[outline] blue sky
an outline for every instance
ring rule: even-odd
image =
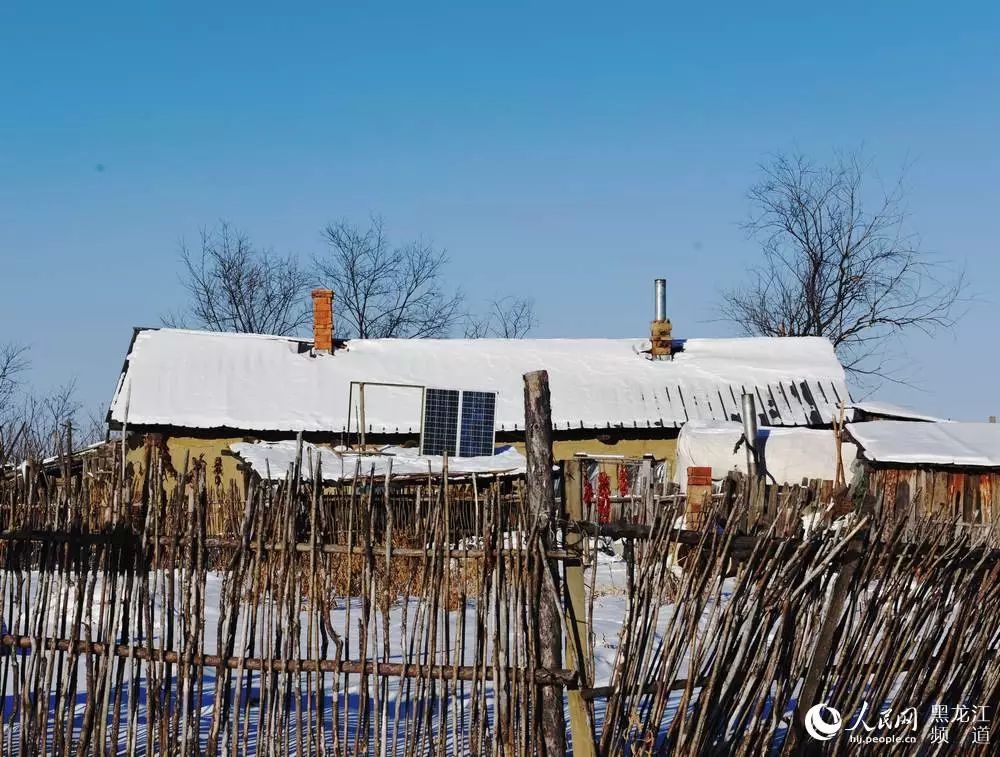
[[[649,327],[652,278],[669,278],[669,312],[678,336],[722,336],[734,332],[715,318],[718,296],[758,254],[737,224],[749,210],[744,195],[768,153],[797,149],[818,158],[861,145],[888,178],[908,163],[909,206],[924,247],[964,264],[980,295],[955,334],[909,339],[902,349],[920,388],[884,386],[878,396],[952,417],[979,420],[1000,411],[993,378],[1000,370],[994,289],[1000,276],[995,220],[1000,204],[1000,11],[995,4],[739,4],[702,10],[686,5],[507,4],[492,9],[466,4],[293,5],[133,4],[4,4],[0,18],[0,339],[31,344],[32,380],[40,390],[76,376],[83,399],[94,407],[109,401],[133,325],[154,325],[183,299],[177,277],[177,242],[224,218],[247,230],[258,243],[307,256],[321,249],[319,230],[329,220],[382,214],[394,238],[422,236],[450,252],[452,276],[475,302],[515,291],[535,298],[540,336],[642,336]]]

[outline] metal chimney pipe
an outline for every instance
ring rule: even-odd
[[[666,280],[661,278],[655,279],[655,320],[659,322],[666,320]]]
[[[742,416],[747,458],[747,467],[748,475],[753,476],[757,475],[755,454],[757,449],[757,420],[754,394],[744,393],[742,397]]]

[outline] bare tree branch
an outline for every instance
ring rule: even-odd
[[[330,224],[322,231],[329,250],[315,259],[315,265],[325,285],[334,290],[339,304],[338,335],[344,337],[373,338],[411,338],[447,336],[462,317],[461,309],[463,297],[460,291],[447,289],[442,280],[448,260],[446,255],[419,241],[394,247],[386,237],[382,218],[373,217],[367,229],[342,221]]]
[[[223,221],[218,229],[201,231],[200,252],[194,252],[185,245],[181,245],[182,283],[189,296],[189,301],[180,315],[168,314],[161,319],[165,325],[179,327],[190,325],[214,331],[292,335],[309,322],[310,317],[307,294],[310,277],[293,256],[280,257],[271,250],[255,247],[247,235]]]
[[[58,453],[64,446],[68,423],[73,429],[72,441],[77,448],[103,439],[108,428],[102,414],[91,412],[81,423],[82,404],[78,401],[75,380],[69,381],[47,394],[37,394],[25,388],[23,376],[28,369],[27,346],[7,345],[0,348],[0,466],[30,459],[41,459]]]
[[[44,458],[56,454],[64,448],[68,424],[73,428],[73,444],[78,447],[103,438],[106,425],[103,421],[96,422],[92,419],[84,424],[77,422],[82,405],[77,398],[75,381],[69,381],[46,395],[27,393],[18,397],[18,401],[10,408],[0,424],[0,463]]]
[[[27,347],[11,343],[0,347],[0,420],[2,420],[19,387],[21,376],[28,366],[27,353]]]
[[[531,299],[508,296],[493,300],[486,314],[482,316],[468,316],[465,331],[465,338],[523,338],[537,325],[534,314],[534,305]]]
[[[0,465],[5,464],[9,458],[21,434],[19,430],[20,426],[16,408],[22,375],[29,365],[26,354],[27,347],[10,343],[0,347]]]
[[[743,229],[762,244],[763,263],[749,269],[746,284],[724,292],[720,313],[750,335],[783,336],[824,336],[830,339],[849,374],[856,380],[903,380],[899,370],[887,357],[890,341],[909,331],[930,333],[956,324],[966,288],[964,271],[955,271],[919,249],[919,240],[906,230],[907,213],[904,206],[902,177],[892,186],[870,194],[864,183],[872,168],[858,153],[838,157],[830,166],[818,166],[801,156],[779,155],[762,168],[763,178],[748,192],[753,210]]]

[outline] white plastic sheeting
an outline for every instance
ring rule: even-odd
[[[796,428],[770,428],[758,428],[758,439],[762,446],[767,472],[779,483],[799,483],[804,479],[834,480],[836,473],[836,447],[833,431]],[[683,426],[678,438],[674,479],[684,488],[687,484],[687,467],[692,466],[711,467],[714,480],[723,478],[731,471],[746,472],[746,449],[742,446],[733,452],[743,435],[742,424],[729,422],[715,423],[692,423]],[[841,451],[844,466],[849,475],[851,465],[857,456],[857,448],[853,443],[843,442]]]
[[[373,470],[376,477],[383,477],[390,471],[392,476],[440,474],[443,468],[443,458],[439,456],[420,456],[417,449],[388,446],[381,449],[381,454],[360,455],[353,452],[345,452],[303,442],[302,476],[303,480],[311,480],[311,472],[320,466],[323,481],[336,481],[354,478],[360,457],[360,473],[363,478],[371,475]],[[245,442],[231,444],[229,448],[263,478],[285,479],[294,463],[297,452],[297,442],[289,441],[249,443]],[[449,458],[448,463],[449,474],[458,476],[473,473],[524,474],[527,459],[512,446],[492,456]],[[311,455],[312,469],[309,464]]]
[[[373,382],[366,387],[365,416],[367,429],[374,433],[418,433],[421,414],[420,389],[373,386],[378,381],[432,387],[497,391],[497,431],[523,430],[523,373],[543,369],[549,371],[554,429],[676,428],[691,420],[732,420],[740,418],[740,396],[746,390],[755,394],[761,425],[822,425],[835,418],[840,401],[849,401],[843,370],[826,338],[690,339],[672,361],[649,361],[642,352],[650,342],[636,339],[534,339],[354,340],[333,355],[312,354],[308,342],[283,337],[160,329],[138,330],[111,406],[112,421],[129,424],[292,432],[305,431],[340,432],[357,427],[358,391],[350,382]]]
[[[993,423],[967,423],[963,422],[917,423],[902,421],[872,421],[848,425],[848,431],[862,449],[864,457],[871,461],[882,463],[941,465],[953,465],[963,467],[977,467],[1000,468],[1000,425]]]

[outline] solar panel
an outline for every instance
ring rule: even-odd
[[[496,399],[495,393],[478,391],[464,391],[462,395],[461,408],[461,419],[459,439],[459,456],[487,456],[493,454],[494,444],[495,403]]]
[[[424,397],[423,427],[421,441],[421,454],[430,455],[454,455],[457,441],[460,395],[459,390],[426,389]]]
[[[421,450],[422,454],[461,456],[486,456],[494,454],[496,393],[491,392],[425,388]]]

